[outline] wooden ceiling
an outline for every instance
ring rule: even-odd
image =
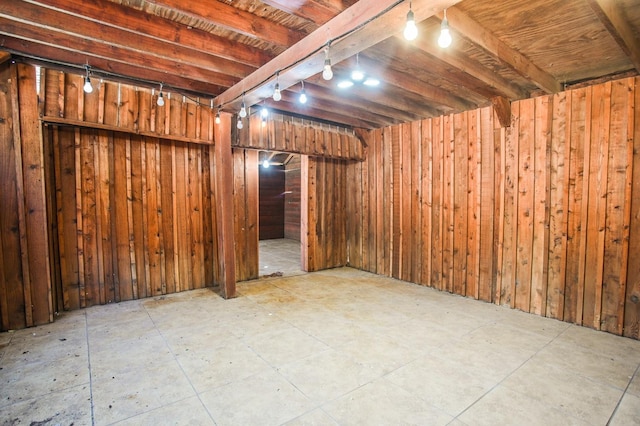
[[[410,43],[401,36],[410,2],[393,0],[60,0],[0,0],[0,48],[12,55],[82,73],[85,63],[91,66],[93,77],[132,83],[144,87],[157,88],[163,82],[165,92],[194,97],[233,113],[239,109],[243,94],[247,105],[262,104],[287,113],[368,129],[484,106],[499,100],[515,100],[543,93],[553,93],[580,82],[640,72],[640,6],[638,0],[414,0],[411,5],[419,30],[419,37]],[[338,81],[349,76],[356,63],[356,53],[362,70],[381,81],[378,87],[355,86],[347,90],[337,88]],[[451,48],[439,48],[437,39],[445,7],[453,38]],[[327,43],[335,77],[327,82],[321,76]],[[283,94],[281,102],[272,101],[276,73]],[[302,80],[310,101],[304,106],[297,101]]]

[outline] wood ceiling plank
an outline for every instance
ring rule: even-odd
[[[11,53],[6,51],[0,50],[0,64],[2,64],[7,61],[11,58]]]
[[[409,74],[396,70],[392,65],[383,69],[379,69],[375,76],[385,83],[421,96],[430,102],[439,106],[444,106],[454,110],[460,111],[469,110],[478,106],[461,98],[447,91],[418,78],[413,74]],[[360,63],[365,70],[372,70],[380,67],[378,62],[360,54]]]
[[[19,23],[0,17],[0,33],[8,38],[14,38],[37,42],[52,47],[56,47],[77,53],[75,59],[72,63],[81,64],[86,62],[86,58],[93,56],[103,58],[113,63],[132,64],[140,67],[169,74],[174,74],[183,78],[213,82],[217,85],[227,87],[234,85],[239,79],[223,74],[202,69],[179,61],[154,58],[139,52],[124,49],[63,33],[56,32],[45,28]],[[146,73],[141,73],[139,77],[148,80]],[[104,71],[111,71],[112,66],[110,64]],[[20,52],[28,55],[31,52]],[[158,82],[167,81],[163,79]]]
[[[408,10],[404,1],[399,8],[396,0],[361,0],[323,25],[234,86],[216,98],[216,104],[232,111],[238,108],[243,92],[249,105],[253,104],[271,95],[271,89],[263,86],[280,71],[280,87],[286,88],[321,71],[324,63],[323,47],[331,40],[337,40],[332,43],[331,54],[333,60],[337,63],[403,30]],[[419,0],[413,2],[413,10],[417,21],[426,19],[448,7],[455,5],[460,0]]]
[[[198,96],[208,93],[214,94],[222,92],[224,88],[211,82],[186,79],[179,75],[155,70],[147,67],[112,61],[112,60],[90,55],[86,55],[79,52],[45,45],[37,42],[9,37],[4,37],[3,42],[3,47],[14,53],[24,55],[28,51],[27,57],[36,59],[56,58],[56,62],[71,64],[77,63],[79,57],[91,63],[93,67],[107,72],[118,77],[114,80],[138,86],[151,87],[154,81],[164,81],[165,91],[179,90],[187,94]],[[141,81],[136,78],[128,78],[123,76],[144,76],[145,81]],[[72,72],[71,68],[61,67],[67,69],[67,71]],[[83,73],[83,71],[76,70],[75,73]],[[50,68],[57,68],[49,64]],[[44,65],[49,63],[45,60]]]
[[[350,105],[346,105],[340,102],[335,102],[335,97],[331,99],[324,99],[313,95],[307,86],[304,87],[309,96],[309,100],[306,105],[298,107],[302,109],[309,107],[319,110],[321,110],[354,118],[371,123],[378,123],[386,125],[391,125],[400,121],[389,116],[385,116],[373,113],[367,110]],[[284,101],[294,104],[298,101],[299,93],[288,90],[282,93]],[[279,102],[270,100],[267,104],[268,108],[278,109]]]
[[[160,40],[142,35],[136,35],[126,30],[104,25],[95,21],[85,19],[45,7],[41,7],[24,1],[16,0],[10,2],[0,2],[0,16],[5,16],[17,22],[24,21],[52,32],[59,32],[91,40],[100,44],[110,44],[111,49],[118,48],[128,49],[139,54],[150,55],[160,60],[179,61],[211,71],[235,77],[241,78],[255,70],[258,67],[245,65],[240,63],[202,53],[188,48],[166,43]]]
[[[146,0],[151,3],[174,10],[192,18],[205,21],[211,24],[258,40],[267,41],[281,47],[288,47],[304,37],[303,33],[292,30],[280,24],[241,10],[231,5],[216,0],[204,1],[162,0]]]
[[[289,101],[284,99],[280,101],[276,105],[272,106],[274,110],[296,116],[307,117],[312,120],[319,121],[317,120],[358,128],[372,129],[381,127],[377,122],[370,122],[353,117],[349,115],[340,114],[329,111],[322,110],[309,106],[301,107],[296,98],[296,100]]]
[[[257,67],[271,60],[272,56],[261,50],[226,39],[195,28],[189,28],[184,25],[125,6],[114,3],[108,0],[36,0],[30,2],[34,5],[46,6],[72,14],[90,19],[105,25],[123,29],[138,35],[149,36],[169,43],[179,48],[185,47],[222,58]]]
[[[465,86],[469,86],[473,90],[482,95],[485,91],[485,96],[489,99],[494,96],[504,96],[513,100],[522,99],[527,97],[528,93],[517,85],[503,78],[491,70],[461,54],[451,49],[442,49],[431,40],[424,38],[419,38],[414,43],[415,47],[466,74],[484,83],[492,94],[486,96],[486,90],[474,85],[470,80],[468,84],[462,82]],[[446,78],[450,77],[445,73],[440,74]]]
[[[307,20],[313,22],[318,25],[321,25],[333,18],[336,15],[342,11],[335,9],[314,1],[292,2],[289,0],[261,0],[263,3],[280,10]]]
[[[543,70],[519,52],[513,48],[504,43],[488,30],[457,8],[447,9],[447,15],[450,27],[456,32],[513,68],[516,72],[532,81],[538,87],[548,93],[556,93],[562,91],[562,85],[550,74]]]
[[[372,102],[366,92],[363,97],[361,92],[346,91],[341,94],[336,92],[335,86],[335,82],[327,82],[317,75],[305,81],[305,89],[310,97],[331,101],[335,104],[339,104],[348,108],[363,109],[380,116],[392,118],[399,122],[420,120],[421,116],[414,111],[402,108],[396,108],[385,103]]]
[[[620,2],[609,0],[587,0],[593,10],[603,24],[620,47],[629,58],[638,72],[640,72],[640,42],[638,34],[633,29],[625,17],[625,13],[620,6]]]

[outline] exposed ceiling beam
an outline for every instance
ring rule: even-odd
[[[225,87],[233,86],[240,78],[233,77],[220,73],[192,66],[177,60],[158,59],[150,57],[143,52],[130,50],[91,40],[82,37],[54,31],[50,28],[43,28],[13,21],[0,17],[0,34],[13,38],[21,39],[27,41],[34,41],[46,46],[58,48],[77,53],[73,63],[82,63],[89,62],[89,65],[96,66],[89,58],[96,57],[108,60],[106,68],[100,68],[106,71],[111,71],[116,63],[133,65],[163,73],[167,76],[174,74],[189,79],[199,80],[205,82],[214,82],[218,85]],[[146,73],[141,73],[139,77],[147,79]],[[166,81],[163,77],[160,81]]]
[[[471,109],[476,106],[449,92],[418,78],[414,75],[399,71],[398,72],[392,64],[382,69],[379,63],[360,53],[360,63],[365,70],[374,70],[375,76],[386,84],[392,85],[425,98],[434,104],[442,106],[446,109],[459,110],[459,111]]]
[[[51,68],[64,68],[68,72],[72,71],[64,67],[56,67],[55,63],[76,64],[79,59],[86,60],[91,63],[94,70],[101,70],[100,75],[113,75],[112,79],[129,83],[135,85],[147,87],[152,86],[147,82],[164,82],[165,87],[174,88],[196,96],[209,93],[220,93],[224,88],[208,81],[200,81],[187,79],[177,74],[161,72],[142,66],[138,66],[127,63],[119,63],[107,58],[103,58],[85,54],[80,52],[53,47],[27,40],[22,40],[14,38],[4,38],[2,42],[4,48],[18,55],[23,55]],[[54,67],[48,62],[48,58],[55,58]],[[135,78],[121,77],[124,76],[141,76],[144,81]]]
[[[0,50],[0,64],[2,64],[7,61],[11,58],[11,53],[9,52]]]
[[[504,96],[510,99],[521,99],[527,97],[528,94],[517,85],[503,78],[491,70],[487,68],[463,54],[452,49],[442,49],[430,39],[426,38],[420,38],[416,40],[415,46],[430,55],[483,83],[490,89],[488,94],[484,88],[475,84],[471,81],[466,82],[462,81],[464,85],[489,99],[494,96]],[[447,75],[447,72],[440,72],[439,75]]]
[[[224,2],[216,2],[213,8],[208,2],[198,1],[170,0],[146,0],[148,2],[177,11],[198,20],[202,20],[219,27],[259,40],[265,39],[274,44],[283,47],[288,47],[303,38],[305,34],[292,30],[280,24],[241,10]]]
[[[338,40],[332,43],[331,58],[337,63],[361,51],[378,43],[393,34],[401,32],[404,26],[408,9],[406,3],[402,1],[402,7],[396,7],[400,3],[396,0],[361,0],[356,3],[283,52],[275,58],[217,97],[215,101],[217,105],[223,105],[225,109],[233,111],[238,107],[242,94],[246,92],[246,101],[250,105],[270,96],[270,89],[264,86],[280,70],[280,84],[283,89],[322,71],[324,56],[322,50],[329,40]],[[418,0],[413,3],[413,10],[417,20],[427,19],[445,8],[452,6],[461,0]],[[343,35],[361,26],[363,27],[343,38]]]
[[[631,26],[625,17],[625,14],[620,5],[621,2],[610,0],[587,0],[590,5],[600,20],[612,36],[623,51],[628,55],[636,70],[640,73],[640,37]]]
[[[165,42],[180,48],[187,47],[200,52],[252,66],[265,63],[273,58],[264,51],[194,28],[190,28],[184,25],[125,6],[120,5],[108,0],[27,0],[31,5],[47,7],[92,20],[101,24],[130,31],[134,36],[148,36]]]
[[[104,25],[93,20],[89,20],[48,8],[40,7],[18,0],[14,0],[10,2],[0,2],[0,16],[18,22],[30,22],[51,33],[75,36],[103,45],[108,45],[110,49],[125,49],[140,54],[149,55],[159,59],[189,63],[194,66],[210,71],[220,73],[239,78],[243,77],[256,69],[256,67],[246,65],[193,50],[184,46],[180,47],[151,37],[132,33],[126,30]]]
[[[449,26],[457,33],[461,35],[510,66],[521,75],[532,81],[538,87],[548,93],[556,93],[562,91],[562,85],[550,74],[540,68],[519,52],[506,44],[499,39],[489,31],[467,15],[454,7],[447,10],[447,17],[449,22]]]

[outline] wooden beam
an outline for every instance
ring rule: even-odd
[[[419,38],[415,43],[416,47],[430,55],[483,83],[486,87],[482,88],[474,85],[473,81],[463,82],[466,86],[480,94],[483,94],[489,98],[493,96],[504,96],[513,100],[522,99],[527,97],[528,93],[512,82],[508,81],[480,63],[471,59],[463,53],[450,49],[442,49],[430,39],[426,38]]]
[[[182,46],[179,47],[154,38],[139,34],[134,34],[126,30],[105,25],[98,22],[48,8],[42,8],[20,0],[9,2],[0,2],[0,15],[6,16],[16,22],[29,22],[35,27],[44,29],[48,34],[55,34],[56,39],[62,33],[88,40],[98,44],[107,44],[111,50],[122,49],[124,53],[113,52],[114,60],[119,56],[127,58],[142,54],[151,56],[154,60],[147,60],[151,63],[156,60],[178,61],[182,63],[188,63],[194,67],[235,77],[242,78],[257,68],[214,56]]]
[[[562,85],[550,74],[543,70],[519,52],[498,39],[495,35],[455,7],[447,10],[447,16],[450,26],[453,30],[511,67],[518,73],[532,81],[538,87],[548,93],[556,93],[562,91]]]
[[[640,73],[640,42],[633,28],[626,18],[626,13],[621,8],[619,1],[607,0],[588,0],[588,2],[597,16],[623,51],[628,55],[636,70]]]
[[[220,286],[222,296],[226,299],[236,297],[235,262],[235,254],[234,250],[235,242],[234,228],[233,179],[233,163],[231,147],[231,134],[232,118],[231,114],[221,113],[221,123],[215,126],[214,131],[215,151],[214,149],[215,172],[214,180],[216,199],[216,221],[218,248],[218,262],[216,275]]]
[[[0,50],[0,65],[6,62],[7,61],[11,58],[11,53],[3,50]]]
[[[94,70],[109,70],[110,73],[114,73],[113,77],[108,79],[112,81],[118,81],[136,86],[144,84],[138,80],[130,79],[125,76],[144,76],[146,82],[164,82],[166,92],[174,88],[179,89],[187,94],[193,94],[197,96],[204,94],[211,96],[222,91],[223,87],[206,81],[192,80],[178,74],[168,73],[138,65],[114,62],[107,58],[95,56],[91,54],[84,55],[80,52],[63,48],[52,47],[36,42],[7,37],[3,41],[4,47],[18,55],[25,55],[33,60],[33,62],[52,69],[57,69],[72,73],[84,73],[70,67],[58,66],[53,65],[46,60],[42,60],[38,58],[55,58],[56,62],[80,65],[78,61],[82,60],[82,63],[89,62]],[[150,84],[143,85],[151,88]]]
[[[210,2],[186,2],[182,0],[147,0],[147,2],[168,8],[198,20],[203,20],[212,25],[244,35],[264,42],[266,40],[278,46],[288,47],[304,37],[304,33],[295,31],[277,23],[239,9],[232,5],[222,2],[216,2],[213,8]]]
[[[274,78],[276,72],[280,72],[279,81],[282,90],[289,87],[320,72],[324,64],[324,55],[323,48],[329,41],[334,40],[331,46],[331,59],[336,63],[376,44],[394,34],[402,32],[406,20],[407,6],[404,2],[397,8],[397,0],[361,0],[344,11],[295,44],[216,98],[215,104],[224,106],[225,110],[232,111],[238,109],[244,92],[246,105],[252,105],[271,95],[272,88],[264,83]],[[412,7],[417,20],[427,19],[445,8],[455,5],[461,0],[419,0],[413,2]],[[350,32],[362,25],[365,25],[357,31]]]
[[[504,97],[498,96],[491,99],[491,102],[498,118],[501,128],[506,128],[510,127],[511,121],[511,104],[509,100]]]
[[[262,50],[239,43],[233,41],[196,28],[192,28],[176,22],[156,16],[107,0],[35,0],[32,7],[39,6],[62,10],[71,14],[98,21],[106,25],[126,30],[138,35],[148,36],[162,40],[177,48],[187,47],[207,54],[253,66],[265,63],[273,57]]]

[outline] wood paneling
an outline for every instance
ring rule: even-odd
[[[349,193],[362,194],[347,201],[349,227],[358,226],[363,232],[348,230],[349,264],[359,268],[541,315],[639,339],[638,234],[638,139],[640,78],[627,78],[581,89],[515,102],[511,106],[511,125],[502,129],[491,107],[373,131],[368,137],[368,158],[363,164],[349,163]],[[380,234],[389,235],[390,251],[379,244]],[[388,200],[379,205],[378,197],[387,193]]]
[[[259,206],[259,188],[258,151],[233,148],[233,215],[235,228],[234,232],[235,248],[236,280],[241,281],[258,278],[259,274],[258,254],[259,226],[258,210]]]
[[[60,258],[61,279],[64,304],[61,309],[70,310],[101,304],[165,294],[213,285],[210,271],[215,263],[204,261],[204,253],[215,253],[212,238],[204,239],[202,235],[210,235],[211,209],[202,209],[203,192],[207,191],[210,171],[199,161],[210,148],[202,145],[194,145],[101,130],[48,126],[46,131],[50,140],[54,140],[56,204]]]
[[[327,158],[363,160],[364,156],[363,145],[351,130],[314,121],[271,113],[264,124],[258,112],[243,120],[244,128],[239,131],[234,125],[232,143],[235,148],[249,148],[321,156]]]
[[[272,166],[266,169],[262,167],[259,168],[259,240],[285,238],[285,175],[284,166]]]
[[[346,192],[347,176],[347,167],[344,161],[305,156],[301,156],[301,162],[302,208],[301,212],[302,242],[302,255],[303,269],[309,272],[347,265],[347,196]]]
[[[284,218],[285,224],[284,237],[292,240],[300,241],[300,220],[301,206],[300,202],[301,196],[301,175],[300,168],[301,166],[300,155],[294,155],[291,159],[285,166],[285,171]]]

